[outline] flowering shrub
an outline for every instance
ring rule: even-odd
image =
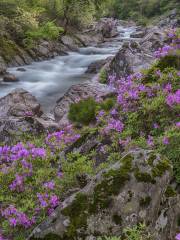
[[[20,142],[13,146],[0,146],[0,202],[3,202],[0,206],[0,239],[4,239],[3,236],[8,238],[19,239],[20,235],[19,230],[20,228],[23,240],[28,234],[34,225],[39,223],[45,216],[51,214],[56,207],[60,204],[61,194],[60,196],[61,191],[63,192],[67,185],[67,183],[72,186],[75,181],[75,175],[80,172],[90,172],[91,167],[86,158],[82,160],[81,155],[75,156],[78,158],[73,163],[68,161],[62,161],[61,167],[59,160],[59,154],[67,145],[75,142],[80,136],[80,135],[74,132],[72,126],[68,126],[62,131],[47,135],[42,142],[37,143],[37,142],[32,143],[30,142],[24,143]],[[86,168],[81,168],[81,165],[85,165],[85,161],[87,164]],[[69,166],[68,172],[67,170],[67,162]],[[71,174],[70,168],[74,169]]]
[[[78,186],[77,175],[85,173],[90,174],[96,173],[93,167],[93,159],[97,158],[98,154],[106,154],[107,160],[111,163],[118,160],[122,151],[126,149],[137,147],[141,147],[149,149],[153,149],[165,155],[172,161],[174,169],[174,174],[178,183],[180,183],[180,167],[179,156],[180,134],[179,110],[180,96],[179,82],[180,78],[179,45],[179,39],[173,31],[170,35],[172,43],[156,52],[158,59],[154,65],[148,70],[119,79],[117,79],[113,76],[109,76],[109,85],[115,92],[114,97],[105,100],[88,98],[71,105],[69,115],[69,119],[74,122],[87,125],[92,122],[96,124],[96,128],[89,127],[89,132],[96,132],[96,137],[99,142],[98,147],[98,153],[96,148],[84,156],[76,152],[72,152],[65,154],[67,147],[77,142],[82,143],[82,136],[83,132],[87,127],[82,128],[80,132],[75,131],[72,125],[66,126],[61,130],[43,137],[29,142],[25,141],[19,142],[13,146],[0,146],[0,239],[10,239],[17,240],[26,238],[33,227],[43,220],[46,216],[51,214],[57,206],[61,204],[65,191],[73,186]],[[140,237],[151,239],[141,225],[142,228],[136,227],[132,229],[126,229],[124,233],[127,239],[131,239],[131,236]],[[31,116],[31,113],[26,112],[25,117]],[[179,240],[179,233],[175,238]],[[107,166],[105,162],[103,166]]]
[[[102,133],[108,134],[114,143],[114,141],[118,142],[123,149],[137,146],[145,148],[155,149],[164,154],[173,162],[175,176],[178,182],[180,182],[180,169],[178,144],[180,144],[180,135],[178,130],[179,126],[179,114],[180,92],[179,86],[180,74],[179,69],[180,69],[179,40],[178,36],[174,33],[170,34],[172,43],[160,49],[158,59],[151,68],[140,73],[133,74],[129,76],[117,79],[113,76],[109,76],[109,84],[115,91],[117,95],[117,102],[113,111],[113,115],[103,115],[102,117],[98,117],[98,122],[99,126],[104,125],[102,128]],[[117,133],[112,135],[112,131]]]

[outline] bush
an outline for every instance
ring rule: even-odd
[[[114,106],[116,101],[115,97],[110,97],[112,98],[108,98],[101,103],[100,106],[103,110],[107,111],[111,110]]]
[[[48,22],[43,25],[39,27],[32,30],[27,31],[26,34],[26,40],[27,45],[31,43],[31,42],[35,40],[36,41],[40,39],[53,40],[57,39],[62,32],[63,34],[63,28],[56,26],[57,25],[53,22]]]
[[[103,84],[107,84],[108,82],[108,75],[105,69],[103,69],[100,71],[99,78],[99,82]]]
[[[95,120],[96,112],[96,110],[97,104],[93,98],[88,98],[84,100],[80,100],[78,103],[71,104],[68,116],[69,120],[71,120],[73,122],[82,124],[87,125],[91,122]]]

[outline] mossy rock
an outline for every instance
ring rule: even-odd
[[[14,56],[17,55],[18,51],[19,51],[17,45],[11,40],[7,39],[3,37],[0,37],[0,43],[1,41],[0,49],[0,53],[4,59],[6,63],[9,63]]]

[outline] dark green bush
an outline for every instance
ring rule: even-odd
[[[73,122],[82,124],[87,125],[91,122],[95,120],[96,110],[97,105],[96,101],[92,98],[88,98],[84,100],[80,100],[78,103],[74,103],[70,105],[70,108],[68,116],[69,120],[70,120]]]
[[[100,72],[99,77],[99,82],[103,84],[107,84],[108,82],[108,75],[106,70],[104,69],[103,68]]]
[[[116,101],[115,97],[110,97],[108,98],[101,103],[100,106],[103,110],[107,111],[111,110],[114,106]]]

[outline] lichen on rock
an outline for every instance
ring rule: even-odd
[[[171,180],[171,167],[167,160],[164,162],[164,157],[161,156],[150,151],[140,150],[134,150],[125,155],[121,160],[117,162],[109,168],[98,173],[83,189],[66,199],[44,223],[34,230],[29,239],[36,239],[40,238],[44,239],[48,239],[49,234],[54,234],[58,236],[57,239],[85,239],[89,236],[94,236],[95,238],[99,236],[121,236],[124,228],[128,226],[131,227],[141,222],[145,222],[148,227],[148,231],[152,233],[157,225],[157,221],[160,221],[158,213],[162,213],[165,208],[170,209],[167,207],[168,197],[163,193],[167,192],[168,187]],[[166,240],[165,232],[170,231],[174,231],[175,226],[171,226],[171,222],[169,217],[167,214],[166,224],[164,224],[162,229],[156,232],[158,239]],[[140,179],[135,177],[138,168],[140,173],[145,172],[151,176],[150,181],[139,181]],[[152,175],[154,168],[154,172],[159,174]],[[154,179],[158,178],[158,181],[151,181]],[[149,165],[149,159],[153,159]],[[165,163],[162,168],[162,163]]]

